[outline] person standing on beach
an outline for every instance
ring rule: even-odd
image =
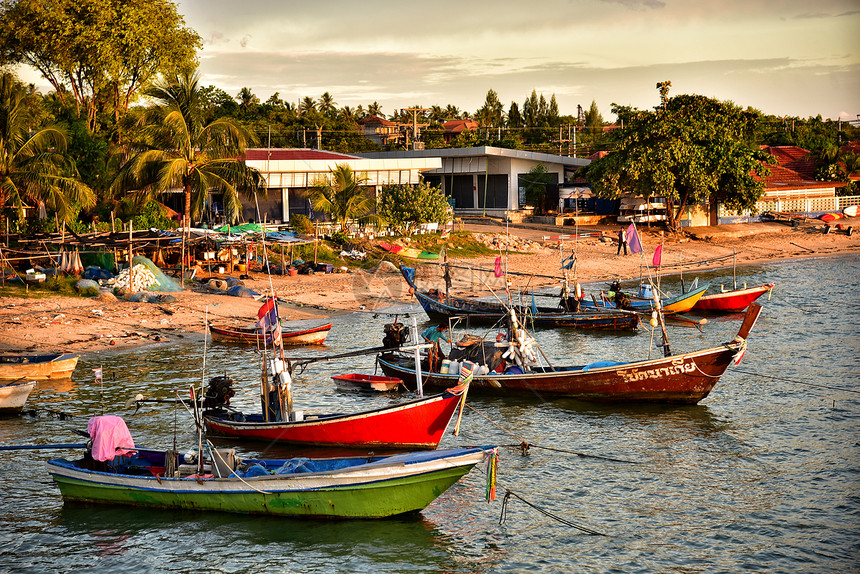
[[[619,243],[616,255],[620,255],[623,247],[624,255],[628,255],[628,248],[627,233],[626,228],[622,226],[618,232],[618,239]]]

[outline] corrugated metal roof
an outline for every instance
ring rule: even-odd
[[[298,148],[256,148],[246,150],[246,160],[251,161],[280,160],[341,160],[354,159],[357,157],[349,155],[323,150],[319,150]]]

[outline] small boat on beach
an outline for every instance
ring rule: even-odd
[[[701,297],[692,308],[693,311],[738,312],[743,311],[750,304],[766,293],[773,289],[775,283],[770,283],[754,287],[735,289],[720,292],[712,294],[706,294]]]
[[[302,320],[300,321],[290,321],[281,323],[281,337],[285,346],[323,345],[332,327],[332,321]],[[263,338],[258,325],[236,326],[227,326],[209,325],[209,329],[213,339],[224,341],[263,344]]]
[[[379,243],[379,246],[386,251],[407,258],[423,260],[436,260],[440,258],[439,253],[396,245],[382,242],[384,243]]]
[[[26,382],[16,382],[5,384],[0,384],[0,414],[8,414],[20,411],[23,407],[36,384],[35,380]]]
[[[22,353],[0,353],[0,381],[15,381],[24,379],[37,381],[41,380],[64,379],[71,377],[79,358],[77,355],[59,353],[38,355]]]
[[[508,316],[508,308],[500,302],[480,299],[456,297],[442,293],[437,290],[423,290],[418,288],[414,282],[414,269],[406,266],[401,266],[401,272],[412,293],[430,318],[436,320],[445,320],[452,317],[467,317],[471,323],[492,323]],[[582,329],[621,330],[636,330],[640,321],[637,313],[629,311],[604,308],[600,308],[577,312],[570,312],[558,307],[515,305],[514,307],[522,317],[528,317],[528,321],[536,327],[562,327]]]
[[[239,459],[232,449],[206,449],[208,456],[181,454],[175,451],[136,448],[132,441],[116,445],[109,455],[98,455],[95,447],[78,460],[52,459],[45,463],[64,500],[104,504],[315,518],[381,518],[421,511],[479,463],[495,453],[495,447],[477,447],[392,455],[320,459],[302,458],[280,459]],[[94,435],[93,446],[101,439]]]
[[[473,376],[470,385],[471,391],[505,395],[524,395],[544,398],[565,397],[586,401],[612,403],[655,403],[696,404],[708,395],[733,361],[738,362],[746,350],[746,340],[756,321],[762,308],[756,304],[750,304],[736,338],[719,346],[686,353],[636,361],[600,361],[578,366],[523,366],[519,364],[498,367],[494,364],[482,364],[493,356],[493,348],[500,343],[483,343],[490,346],[490,352],[477,359],[473,355],[468,358],[478,364],[478,373]],[[383,352],[377,356],[377,363],[385,375],[401,378],[409,389],[416,387],[416,369],[409,354],[393,350]],[[423,388],[448,387],[455,383],[457,375],[429,371],[426,361],[421,365]],[[519,340],[508,349],[524,349],[531,342]],[[455,357],[453,349],[448,358]]]

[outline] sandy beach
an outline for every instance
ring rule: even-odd
[[[170,303],[134,303],[105,296],[93,298],[59,296],[34,298],[3,297],[0,301],[0,351],[73,352],[83,355],[98,354],[144,344],[166,344],[183,340],[202,340],[206,318],[213,324],[247,325],[254,322],[260,303],[254,299],[235,297],[208,290],[188,290],[173,294],[177,299]],[[683,237],[665,236],[662,260],[667,272],[677,273],[677,265],[735,255],[737,266],[782,259],[860,254],[860,231],[849,236],[843,229],[824,234],[824,223],[810,220],[797,227],[776,222],[692,228]],[[283,302],[282,313],[289,319],[321,318],[357,312],[369,312],[413,300],[401,276],[394,266],[383,263],[375,269],[338,273],[272,277],[254,272],[244,285],[260,294],[275,292]],[[519,273],[511,276],[512,288],[533,289],[559,285],[560,241],[546,238],[572,232],[572,228],[532,227],[508,227],[499,225],[467,224],[464,228],[504,245],[510,235],[530,241],[533,251],[506,255],[507,270]],[[583,231],[604,230],[606,238],[567,238],[561,247],[568,256],[575,247],[577,255],[576,279],[583,284],[638,277],[643,260],[650,264],[654,249],[662,241],[659,232],[641,228],[645,255],[616,255],[617,243],[613,240],[617,227],[579,229]],[[487,296],[487,286],[497,289],[503,286],[503,279],[486,272],[475,272],[458,267],[492,270],[496,256],[449,260],[454,266],[452,293]],[[444,288],[440,267],[436,264],[419,264],[417,278],[421,285]],[[684,268],[685,275],[703,269],[731,266],[730,257],[712,264]],[[860,217],[839,222],[859,229]]]

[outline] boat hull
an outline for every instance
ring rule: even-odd
[[[637,330],[639,323],[639,316],[635,313],[621,310],[593,309],[589,311],[573,313],[541,307],[534,309],[527,307],[517,307],[518,314],[537,327],[554,328],[558,327],[582,329],[607,330]],[[401,267],[401,271],[419,303],[430,318],[436,320],[446,320],[451,317],[467,317],[471,324],[494,323],[509,314],[506,308],[497,302],[440,295],[436,297],[417,288],[410,278],[406,267]]]
[[[740,312],[747,308],[747,306],[772,289],[775,285],[772,283],[756,287],[734,290],[723,293],[709,294],[702,296],[694,306],[693,310],[715,311],[728,312]]]
[[[722,346],[697,352],[638,362],[602,366],[564,367],[551,371],[508,374],[491,373],[486,375],[475,375],[470,384],[470,392],[479,392],[508,395],[522,395],[546,398],[564,397],[593,402],[616,403],[652,403],[695,404],[708,396],[741,347],[740,342],[733,342]],[[381,354],[376,360],[384,374],[401,378],[408,388],[416,385],[414,364],[409,366],[409,357],[404,354],[401,358],[394,352]],[[450,387],[457,379],[457,375],[422,372],[422,381],[424,388]]]
[[[460,399],[459,395],[443,394],[411,401],[394,406],[355,414],[311,416],[306,415],[302,421],[287,421],[269,422],[263,421],[261,415],[247,416],[244,420],[235,420],[231,414],[218,415],[204,414],[204,421],[208,430],[214,433],[235,438],[274,441],[300,445],[402,449],[435,449],[443,437]],[[458,383],[455,377],[448,386],[454,386]]]
[[[282,327],[282,339],[284,345],[289,346],[323,345],[332,327],[332,323],[325,323],[320,325],[301,329],[291,329],[287,326]],[[209,329],[213,339],[224,341],[263,344],[263,338],[256,327],[225,327],[210,325]]]
[[[23,383],[16,383],[0,385],[0,413],[6,414],[16,412],[21,410],[37,382],[34,381]]]
[[[682,313],[690,311],[703,296],[706,291],[709,287],[709,283],[683,294],[670,298],[666,298],[661,301],[661,306],[664,313],[669,314]],[[649,312],[654,310],[654,303],[653,299],[634,298],[629,298],[629,309],[636,312]],[[596,304],[587,300],[583,300],[582,306],[587,309],[606,308],[614,309],[616,307],[615,303],[608,301],[600,301]]]
[[[393,392],[399,390],[402,383],[400,379],[389,377],[351,373],[352,374],[336,375],[331,378],[335,381],[337,389],[348,391],[377,392]]]
[[[434,457],[412,459],[392,456],[390,462],[380,461],[332,472],[268,476],[249,478],[171,478],[122,474],[84,470],[63,459],[47,461],[47,466],[65,501],[75,501],[163,508],[318,518],[381,518],[422,510],[484,458],[488,448],[476,448],[434,452]]]
[[[65,354],[43,355],[3,354],[0,357],[0,380],[17,380],[24,379],[37,381],[42,380],[65,379],[70,378],[76,367],[79,357],[75,355]]]

